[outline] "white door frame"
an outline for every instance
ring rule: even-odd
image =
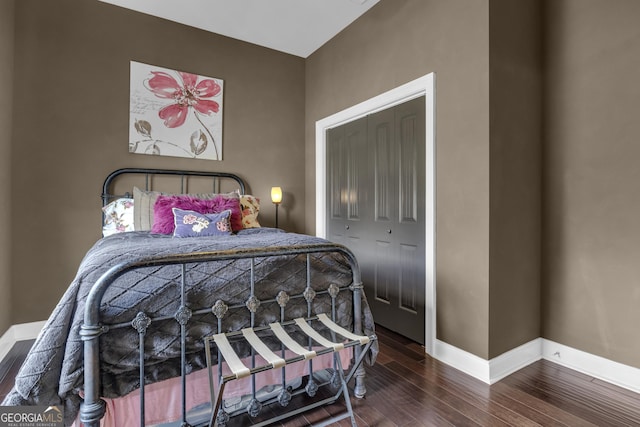
[[[327,117],[316,122],[316,235],[320,237],[326,237],[326,130],[424,95],[426,104],[425,163],[426,184],[425,189],[425,349],[428,354],[434,355],[436,336],[435,235],[435,95],[435,73],[431,73]]]

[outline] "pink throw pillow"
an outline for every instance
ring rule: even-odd
[[[238,198],[228,198],[223,195],[219,195],[212,199],[206,200],[184,195],[159,195],[154,206],[154,222],[150,232],[162,234],[173,234],[175,227],[174,218],[172,209],[175,208],[194,211],[203,214],[210,214],[219,213],[227,210],[231,210],[231,216],[230,220],[232,229],[235,232],[243,229],[242,220],[242,214]]]

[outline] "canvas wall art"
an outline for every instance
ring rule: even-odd
[[[130,109],[129,152],[134,153],[215,160],[222,160],[223,80],[131,61],[130,70]]]

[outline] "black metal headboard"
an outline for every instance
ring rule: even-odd
[[[118,176],[126,174],[131,175],[144,175],[147,183],[146,187],[149,189],[149,179],[154,175],[170,175],[179,176],[181,180],[181,187],[184,188],[187,178],[191,176],[204,177],[210,177],[214,180],[221,178],[235,180],[239,186],[240,194],[246,194],[245,182],[238,176],[231,173],[207,171],[189,171],[161,169],[133,168],[122,168],[114,171],[107,176],[103,184],[102,195],[102,203],[105,207],[113,198],[122,197],[122,196],[111,194],[109,191],[113,182]]]

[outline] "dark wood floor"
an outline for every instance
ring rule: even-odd
[[[358,426],[571,426],[640,426],[640,395],[546,361],[539,361],[490,386],[425,355],[421,346],[378,326],[380,353],[376,364],[368,369],[366,399],[352,399]],[[289,427],[305,426],[323,419],[330,413],[341,411],[344,404],[333,404],[287,421],[283,425]],[[0,368],[0,401],[9,389],[16,367],[20,360],[18,355],[8,370],[4,363]],[[251,425],[252,421],[247,415],[233,418],[230,427]],[[339,425],[350,426],[344,419]],[[29,346],[23,344],[22,351]]]
[[[13,386],[14,379],[25,357],[35,340],[29,340],[27,341],[20,341],[15,344],[3,359],[0,365],[0,401],[1,403]]]

